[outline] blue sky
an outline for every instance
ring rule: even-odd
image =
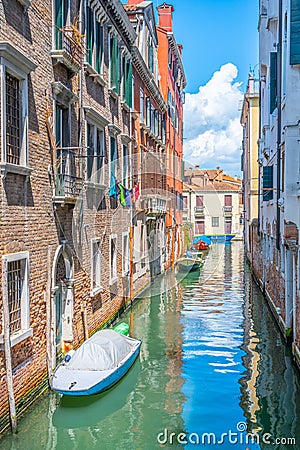
[[[198,91],[199,86],[206,83],[220,66],[230,62],[237,66],[239,72],[238,79],[246,84],[250,64],[253,68],[258,63],[258,34],[257,30],[258,18],[258,0],[172,0],[168,3],[172,3],[175,9],[173,16],[173,26],[177,42],[182,43],[184,48],[183,53],[183,60],[188,82],[187,91],[193,93]],[[161,1],[155,1],[154,6],[159,5]]]
[[[240,165],[242,130],[240,123],[240,110],[244,93],[247,86],[247,81],[250,65],[254,68],[257,76],[258,50],[258,33],[257,29],[259,4],[259,0],[170,0],[175,9],[173,16],[173,27],[177,42],[183,44],[183,60],[188,83],[186,90],[186,103],[184,113],[184,154],[188,164],[199,164],[203,168],[214,168],[219,165],[227,174],[241,176]],[[154,1],[154,7],[163,2]]]

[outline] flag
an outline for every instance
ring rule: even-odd
[[[131,206],[131,192],[127,189],[125,189],[125,196],[126,206],[129,207]]]
[[[125,190],[124,186],[120,183],[118,183],[118,185],[120,192],[120,203],[123,207],[126,206],[125,191]]]
[[[111,186],[109,192],[109,196],[114,198],[117,199],[118,199],[118,197],[120,193],[120,189],[118,185],[118,183],[116,180]]]
[[[139,188],[139,183],[137,183],[134,187],[134,193],[135,201],[137,201],[139,197],[140,193]]]

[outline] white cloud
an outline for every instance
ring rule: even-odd
[[[198,93],[193,94],[187,93],[184,111],[185,134],[184,150],[185,160],[194,164],[200,164],[200,167],[207,168],[213,168],[219,166],[229,173],[234,175],[240,173],[240,150],[242,138],[242,129],[240,123],[240,119],[239,104],[243,98],[243,94],[241,90],[241,83],[234,81],[238,75],[237,67],[231,63],[221,66],[220,71],[216,71],[206,85],[200,87]]]

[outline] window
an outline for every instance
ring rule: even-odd
[[[146,100],[146,125],[149,129],[151,126],[151,102],[149,97],[147,97]]]
[[[20,83],[18,79],[7,72],[6,73],[5,77],[6,89],[6,144],[7,162],[13,164],[20,165],[21,148],[20,141],[21,141],[20,118],[21,118],[20,103]]]
[[[1,146],[2,150],[1,161],[1,170],[24,174],[28,175],[32,171],[27,167],[28,159],[28,75],[37,66],[11,45],[5,41],[0,44],[0,59],[1,63],[0,67],[2,75],[1,96],[1,104],[0,108],[1,114]]]
[[[110,238],[110,282],[111,284],[115,282],[117,279],[117,237],[116,235],[112,235]]]
[[[140,122],[143,123],[144,121],[144,93],[142,89],[140,89]]]
[[[188,209],[188,197],[184,195],[183,198],[183,207],[184,209]]]
[[[123,276],[129,273],[129,237],[128,232],[124,232],[122,236],[122,270]]]
[[[300,36],[299,32],[300,18],[300,5],[298,0],[291,0],[290,21],[290,64],[292,65],[296,64],[300,64]]]
[[[154,71],[154,51],[153,46],[151,41],[149,39],[148,44],[148,66],[151,73],[155,72]]]
[[[203,207],[203,195],[196,195],[196,206],[199,206]]]
[[[122,92],[122,101],[126,102],[126,103],[131,109],[132,105],[132,63],[124,54],[122,57],[122,76],[121,80]]]
[[[103,27],[101,23],[96,20],[95,14],[91,8],[87,6],[86,29],[86,41],[87,51],[86,58],[87,56],[87,61],[100,75],[102,72],[103,50],[104,35],[103,32]]]
[[[277,52],[271,52],[270,55],[270,113],[274,113],[273,112],[277,106]]]
[[[116,139],[114,136],[110,136],[110,188],[111,188],[115,185],[117,168],[116,166],[117,164],[117,152]]]
[[[110,88],[116,92],[118,95],[119,93],[119,49],[117,37],[111,35],[110,40]]]
[[[93,239],[91,245],[91,271],[92,277],[91,293],[92,295],[96,295],[102,289],[101,284],[101,243],[100,239]]]
[[[267,166],[263,167],[263,201],[268,201],[273,199],[273,166]]]
[[[219,227],[219,217],[212,217],[212,227]]]
[[[94,125],[87,122],[87,180],[97,184],[103,185],[104,183],[104,130]]]
[[[224,206],[232,206],[232,195],[225,195],[224,198]]]
[[[122,150],[123,153],[122,158],[122,164],[123,168],[122,173],[122,183],[124,187],[127,187],[129,184],[129,166],[128,149],[127,145],[124,145],[123,143]]]
[[[195,233],[196,235],[200,235],[205,233],[205,225],[204,221],[196,221],[195,224]]]
[[[7,300],[9,313],[9,317],[11,340],[11,346],[15,345],[24,339],[32,335],[32,329],[30,329],[29,294],[29,252],[19,252],[21,253],[8,254],[3,256],[2,261],[4,270],[3,273],[6,278],[4,285],[6,284],[7,290],[3,298]]]
[[[67,25],[68,16],[69,12],[69,0],[55,0],[55,43],[56,49],[61,50],[63,49],[63,33],[62,29]]]

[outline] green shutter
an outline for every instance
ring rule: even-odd
[[[273,199],[273,166],[266,166],[264,167],[263,168],[263,201],[268,201],[272,199]]]
[[[148,48],[148,65],[149,69],[153,74],[154,66],[154,56],[153,47],[151,43],[149,41]]]
[[[91,65],[93,65],[93,53],[94,35],[93,12],[91,8],[87,6],[87,62]]]
[[[271,52],[270,55],[270,113],[272,113],[277,106],[277,52]]]
[[[55,0],[55,33],[56,49],[62,49],[63,43],[63,38],[61,30],[61,28],[65,26],[66,24],[68,9],[68,5],[66,0]]]
[[[111,45],[110,52],[110,87],[116,91],[118,94],[119,92],[119,55],[117,38],[116,37],[112,37],[110,41]]]
[[[300,0],[291,0],[290,24],[290,65],[296,64],[300,64]]]
[[[93,134],[92,136],[93,131],[93,127],[89,124],[87,124],[87,172],[87,179],[90,180],[92,176],[92,173],[94,160],[93,155],[94,157],[94,149]]]
[[[132,108],[132,62],[128,60],[126,65],[127,67],[126,73],[127,71],[126,90],[126,102],[129,107]]]
[[[103,51],[103,28],[99,22],[96,22],[96,69],[99,74],[101,73],[101,71],[102,67],[101,67]]]

